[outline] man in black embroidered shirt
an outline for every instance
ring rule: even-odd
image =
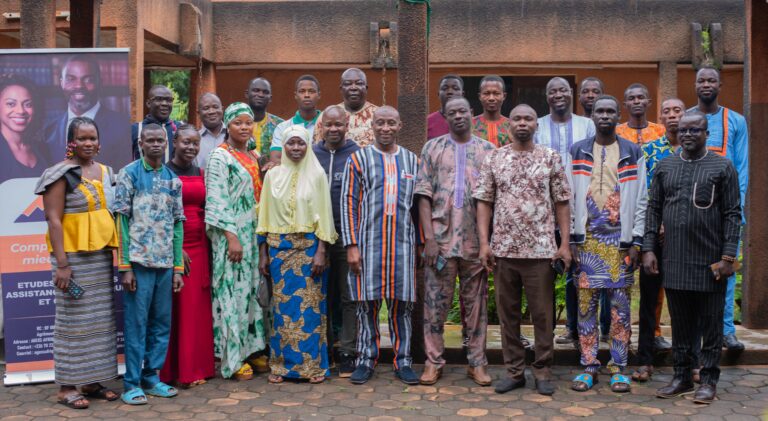
[[[714,400],[720,372],[719,364],[723,339],[723,314],[727,279],[733,272],[737,254],[741,216],[741,206],[737,172],[729,160],[707,150],[706,145],[708,134],[706,117],[698,112],[686,112],[679,123],[678,139],[682,147],[681,153],[672,155],[661,161],[652,180],[647,212],[643,250],[643,265],[645,270],[652,274],[658,273],[658,261],[653,251],[661,223],[665,225],[664,251],[662,261],[664,274],[663,285],[666,291],[671,319],[674,360],[674,375],[670,384],[657,390],[657,396],[664,398],[675,397],[693,390],[692,373],[694,357],[693,347],[696,338],[704,337],[700,357],[701,371],[701,385],[694,395],[694,402],[708,404]]]

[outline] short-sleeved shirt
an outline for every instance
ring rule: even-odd
[[[182,201],[182,181],[165,165],[158,169],[151,168],[142,158],[133,162],[122,169],[117,176],[117,184],[115,196],[114,212],[124,215],[129,218],[129,229],[130,243],[128,252],[130,261],[151,268],[174,268],[173,234],[175,222],[185,220]]]
[[[281,117],[266,112],[264,118],[258,122],[254,122],[252,132],[252,137],[255,144],[255,149],[261,157],[269,156],[273,136],[274,132],[278,125],[284,121]]]
[[[570,200],[572,195],[561,159],[558,153],[548,147],[537,145],[530,151],[516,151],[509,145],[490,152],[483,163],[477,189],[472,193],[475,199],[494,203],[493,230],[491,241],[491,250],[495,256],[504,258],[547,259],[551,258],[556,254],[554,204]]]
[[[298,125],[306,129],[310,133],[310,140],[315,133],[315,129],[319,120],[321,113],[317,110],[315,117],[311,120],[304,120],[298,110],[293,117],[278,124],[273,133],[270,151],[282,151],[283,143],[288,139],[283,139],[283,134],[290,126]]]
[[[353,140],[360,148],[370,145],[374,143],[373,124],[373,117],[374,113],[379,107],[367,101],[358,111],[352,112],[348,110],[343,102],[337,105],[345,110],[348,121],[348,127],[346,137]],[[322,130],[316,130],[313,135],[313,142],[317,144],[323,140],[323,135]]]
[[[444,135],[428,141],[423,148],[414,193],[430,198],[432,202],[432,225],[435,239],[440,248],[440,254],[446,258],[460,257],[467,260],[478,259],[479,243],[476,220],[476,205],[470,194],[476,188],[481,166],[487,154],[496,148],[491,143],[475,136],[465,143],[458,143],[451,139],[450,135]]]
[[[666,133],[666,129],[664,125],[651,122],[648,122],[648,124],[645,128],[639,129],[629,127],[628,123],[619,124],[616,128],[616,133],[617,135],[641,146],[657,139],[658,139]]]

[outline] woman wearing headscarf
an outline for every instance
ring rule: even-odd
[[[99,383],[117,378],[117,333],[116,329],[113,272],[113,251],[118,245],[114,220],[109,210],[114,198],[114,176],[111,168],[94,161],[99,149],[98,130],[94,121],[86,117],[76,117],[68,126],[66,159],[45,170],[38,182],[34,192],[42,196],[48,226],[47,241],[51,254],[52,276],[55,287],[55,316],[53,348],[55,381],[60,387],[58,402],[73,409],[86,409],[89,405],[88,398],[116,400],[119,396]],[[79,393],[76,386],[82,386]]]
[[[253,377],[253,370],[246,360],[252,354],[265,348],[265,337],[262,319],[262,311],[257,301],[257,294],[260,277],[258,269],[258,248],[256,240],[256,211],[261,191],[261,181],[257,154],[248,150],[253,122],[253,113],[248,105],[239,102],[231,104],[225,111],[224,124],[227,129],[225,141],[211,152],[205,171],[206,201],[205,208],[205,221],[212,248],[212,272],[211,279],[213,308],[214,352],[221,361],[221,373],[223,377],[247,380]]]
[[[259,210],[259,221],[256,231],[259,235],[260,255],[259,269],[263,276],[269,276],[272,281],[273,303],[272,307],[273,327],[270,342],[270,383],[280,383],[286,378],[307,379],[312,383],[320,383],[329,375],[328,348],[326,334],[327,292],[326,251],[327,243],[334,243],[338,237],[334,225],[329,187],[326,175],[312,151],[309,132],[301,126],[292,126],[284,132],[283,157],[281,165],[267,171],[264,183],[263,198]]]

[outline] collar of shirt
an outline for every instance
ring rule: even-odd
[[[320,114],[321,114],[319,110],[317,110],[313,119],[311,120],[304,120],[299,111],[298,110],[292,119],[293,124],[298,125],[303,125],[304,127],[311,126],[315,125],[318,118]]]
[[[701,157],[694,159],[687,159],[684,157],[682,152],[679,154],[678,154],[681,159],[686,162],[694,162],[699,161],[703,159],[708,156],[709,150],[707,149],[705,149],[705,153]]]
[[[151,165],[147,163],[146,159],[143,156],[141,159],[142,165],[145,170],[145,171],[149,172],[153,171],[157,172],[161,171],[163,167],[162,165],[158,168],[157,169],[152,167]]]
[[[205,136],[209,136],[217,139],[221,137],[223,138],[226,132],[226,130],[223,126],[223,122],[222,124],[218,135],[214,135],[212,131],[210,131],[207,127],[203,125],[199,132],[199,133],[201,137]]]
[[[95,121],[95,117],[98,112],[100,108],[100,103],[98,100],[97,103],[90,109],[85,112],[79,116],[73,113],[70,107],[68,107],[68,121],[67,128],[74,118],[79,117],[87,117]]]

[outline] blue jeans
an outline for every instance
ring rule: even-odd
[[[160,381],[158,374],[164,363],[168,346],[171,324],[172,288],[173,268],[148,268],[132,262],[132,268],[136,281],[136,291],[132,292],[124,289],[124,335],[126,371],[124,377],[125,392],[137,387],[152,387]]]

